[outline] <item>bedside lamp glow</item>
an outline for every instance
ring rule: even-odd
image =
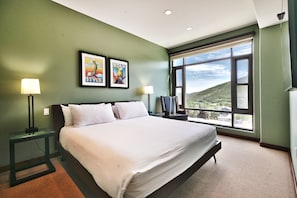
[[[151,113],[150,108],[150,95],[154,93],[154,89],[153,86],[145,86],[144,89],[144,93],[147,94],[148,94],[148,112]]]
[[[34,99],[33,95],[36,94],[40,94],[40,88],[39,79],[38,79],[25,78],[21,80],[21,94],[27,94],[28,96],[28,127],[25,131],[28,133],[33,133],[39,130],[38,129],[38,128],[34,126]]]

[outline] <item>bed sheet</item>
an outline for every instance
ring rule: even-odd
[[[60,141],[63,148],[71,153],[90,173],[98,185],[112,197],[144,197],[150,194],[187,169],[214,145],[216,141],[216,131],[215,127],[209,125],[162,118],[150,116],[146,116],[125,120],[117,120],[112,122],[87,126],[79,128],[69,127],[62,127],[60,135]]]

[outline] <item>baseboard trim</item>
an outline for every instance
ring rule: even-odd
[[[259,142],[260,140],[259,138],[251,137],[249,137],[241,135],[228,133],[217,130],[217,134],[231,137],[242,139],[248,140],[256,142]]]
[[[259,145],[263,147],[279,150],[287,152],[291,151],[290,150],[289,148],[275,145],[262,142],[261,143],[259,138],[243,136],[241,135],[228,133],[217,130],[217,134],[220,135],[222,135],[236,138],[248,140],[256,142],[259,142]]]
[[[291,151],[288,149],[290,148],[275,145],[262,142],[260,142],[260,146],[273,149],[279,150],[287,152]]]
[[[33,164],[44,159],[44,157],[38,157],[36,158],[32,158],[34,159],[27,160],[20,162],[16,163],[16,166],[22,166],[26,164],[31,163]],[[10,170],[9,165],[1,167],[0,168],[0,173],[5,172]],[[53,158],[59,156],[60,154],[59,152],[55,152],[51,154],[50,153],[50,158]]]

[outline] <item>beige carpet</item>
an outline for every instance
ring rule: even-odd
[[[288,153],[271,149],[260,147],[258,143],[224,136],[218,136],[222,141],[222,148],[216,156],[217,160],[216,165],[213,160],[210,160],[186,182],[181,187],[176,190],[170,198],[234,198],[295,198],[294,186],[290,168],[289,157]]]

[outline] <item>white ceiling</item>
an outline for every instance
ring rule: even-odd
[[[98,20],[118,28],[166,48],[170,48],[230,31],[258,23],[259,28],[264,28],[288,20],[288,15],[287,0],[182,0],[90,0],[51,0],[53,1]],[[282,21],[278,21],[277,14],[284,11],[286,12],[285,17]],[[173,11],[171,15],[165,15],[164,11],[169,9]],[[185,29],[192,26],[192,30]]]

